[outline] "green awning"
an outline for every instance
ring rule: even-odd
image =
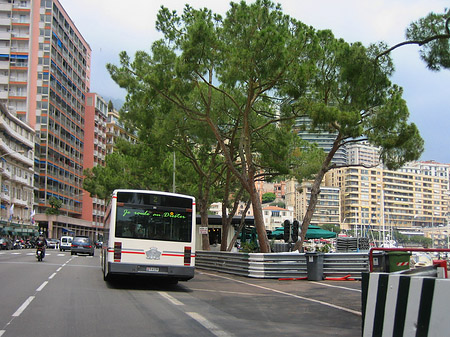
[[[305,239],[317,239],[324,238],[322,239],[331,238],[335,238],[338,234],[327,230],[325,230],[317,226],[310,225],[308,228]],[[284,234],[284,229],[283,227],[279,227],[272,231],[272,237],[276,239],[282,239]]]

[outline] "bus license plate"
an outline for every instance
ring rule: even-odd
[[[159,272],[159,268],[157,267],[146,267],[146,271],[149,272]]]

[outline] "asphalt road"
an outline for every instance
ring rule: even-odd
[[[189,281],[171,285],[140,278],[120,278],[108,283],[103,281],[98,250],[95,257],[71,256],[69,252],[49,250],[43,262],[37,262],[32,249],[14,251],[0,251],[0,336],[66,336],[70,337],[91,336],[272,336],[361,336],[361,285],[359,281],[285,281],[262,279],[253,279],[197,269],[195,277]]]

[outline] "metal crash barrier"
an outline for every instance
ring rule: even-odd
[[[409,259],[412,251],[423,252],[450,252],[450,249],[393,248],[373,248],[369,253],[369,263],[371,273],[362,273],[362,292],[363,336],[447,336],[449,331],[448,314],[448,304],[450,300],[450,281],[447,277],[447,261],[437,260],[430,266],[411,269],[407,259]],[[385,251],[385,254],[374,254],[375,251]]]

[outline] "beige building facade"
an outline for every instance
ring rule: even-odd
[[[396,228],[426,227],[443,226],[448,222],[448,174],[430,174],[431,171],[423,171],[418,163],[408,165],[397,171],[386,170],[381,167],[372,168],[356,167],[350,167],[333,170],[327,173],[324,181],[327,186],[339,187],[341,191],[341,228],[348,229],[354,229],[361,225],[372,229],[387,225]],[[448,164],[441,164],[443,168],[448,168]]]
[[[323,185],[320,192],[317,205],[313,217],[311,221],[311,225],[322,225],[327,224],[338,225],[340,224],[341,214],[340,189],[336,187],[331,187]],[[310,198],[312,182],[303,182],[302,184],[298,184],[295,180],[290,180],[286,182],[286,207],[293,207],[294,211],[294,219],[299,220],[301,223],[306,213]]]

